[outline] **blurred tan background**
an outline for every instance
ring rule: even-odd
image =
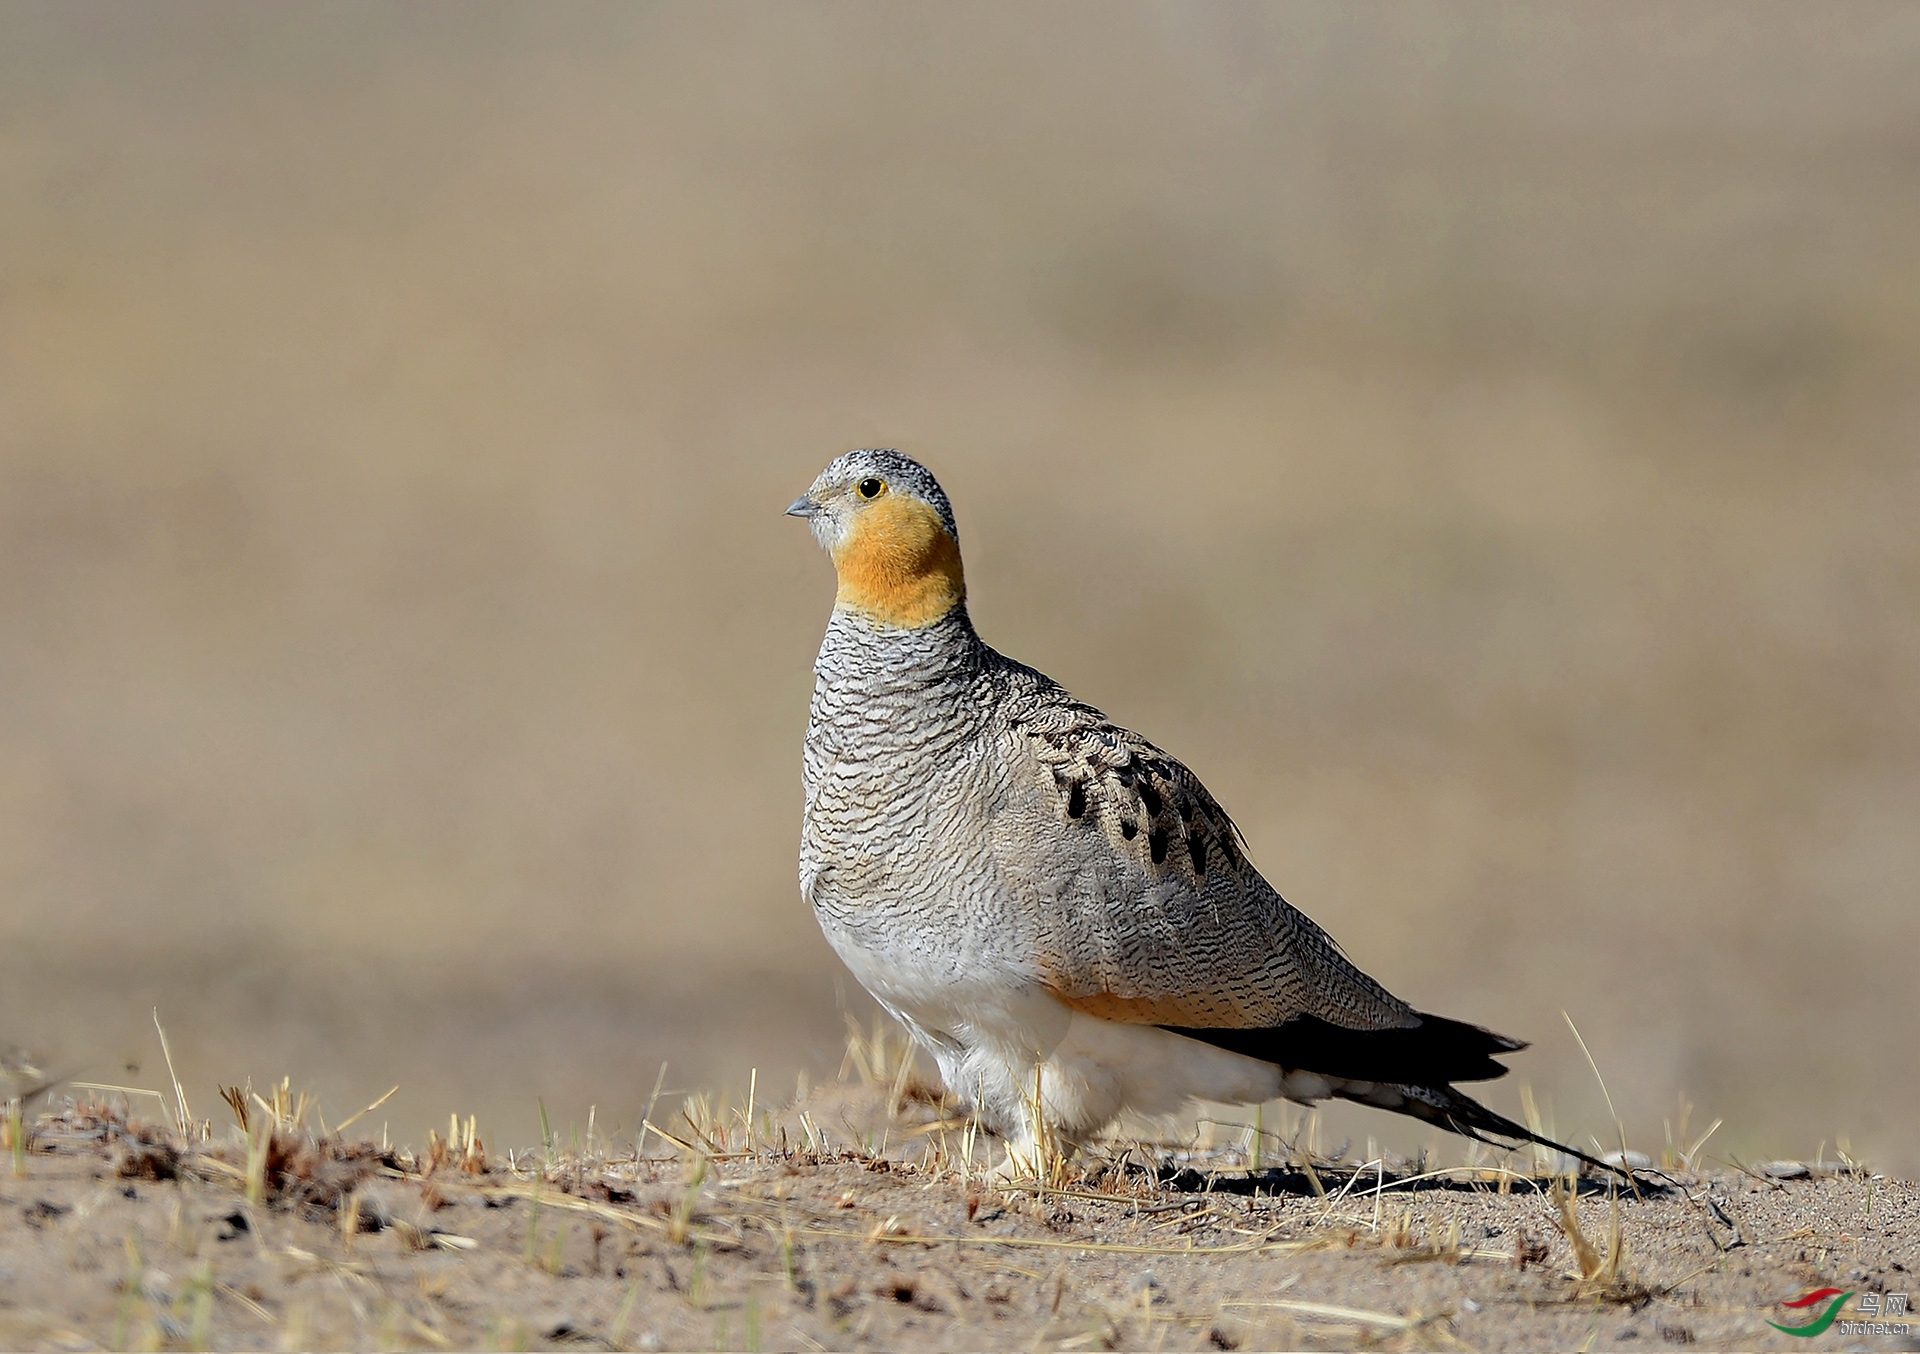
[[[0,1036],[57,1071],[159,1086],[155,1004],[203,1113],[216,1080],[293,1076],[341,1115],[401,1082],[384,1115],[404,1137],[471,1111],[504,1143],[534,1139],[538,1095],[557,1119],[633,1128],[663,1058],[670,1090],[833,1074],[847,1011],[870,1011],[797,898],[798,744],[831,572],[783,505],[847,446],[897,444],[931,463],[956,500],[982,632],[1191,762],[1235,814],[1268,876],[1410,1000],[1538,1040],[1490,1098],[1511,1113],[1529,1079],[1569,1134],[1607,1133],[1607,1108],[1560,1011],[1579,1022],[1636,1144],[1656,1151],[1683,1098],[1742,1156],[1854,1152],[1920,1170],[1913,1054],[1920,803],[1920,9],[1907,5],[682,6],[80,5],[0,8]],[[1403,1146],[1427,1136],[1376,1114],[1348,1121]]]

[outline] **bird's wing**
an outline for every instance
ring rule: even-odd
[[[1034,965],[1044,987],[1070,1008],[1105,1019],[1154,1025],[1266,1061],[1357,1082],[1433,1086],[1505,1075],[1495,1056],[1525,1045],[1477,1026],[1417,1011],[1355,967],[1321,928],[1279,896],[1252,865],[1228,816],[1186,765],[1029,669],[1020,669],[1003,704],[1029,794],[1015,794],[993,848],[1002,874],[1034,904]]]
[[[1005,709],[1030,782],[995,849],[1004,875],[1029,891],[1038,917],[1034,960],[1042,982],[1062,1003],[1087,1014],[1128,1023],[1147,1023],[1266,1061],[1354,1082],[1433,1086],[1505,1075],[1495,1057],[1525,1044],[1470,1024],[1417,1011],[1355,967],[1321,928],[1283,899],[1248,861],[1236,828],[1188,767],[1030,669],[1021,669]]]
[[[1004,872],[1032,889],[1042,916],[1037,962],[1047,987],[1069,1006],[1110,1019],[1191,1029],[1272,1029],[1304,1017],[1352,1031],[1417,1028],[1422,1017],[1351,964],[1322,929],[1282,899],[1247,859],[1240,836],[1225,812],[1186,765],[1029,669],[1019,669],[1003,705],[1030,782],[1026,810],[1013,818],[994,850]]]

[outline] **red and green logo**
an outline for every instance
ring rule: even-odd
[[[1805,1293],[1796,1299],[1785,1301],[1779,1305],[1792,1309],[1810,1309],[1825,1303],[1824,1310],[1804,1324],[1797,1326],[1768,1322],[1774,1328],[1787,1334],[1802,1337],[1811,1337],[1821,1334],[1833,1324],[1841,1308],[1853,1292],[1830,1287],[1822,1287]]]

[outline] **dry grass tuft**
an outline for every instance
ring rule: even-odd
[[[850,1069],[856,1072],[864,1085],[888,1090],[888,1114],[897,1115],[910,1103],[939,1105],[944,1102],[944,1088],[919,1070],[917,1048],[908,1032],[896,1023],[876,1014],[870,1034],[863,1032],[854,1016],[847,1014],[848,1040],[839,1075],[844,1081]]]
[[[317,1107],[304,1092],[295,1097],[285,1077],[263,1098],[250,1087],[222,1086],[219,1093],[233,1113],[244,1151],[243,1180],[248,1201],[254,1205],[289,1206],[336,1211],[382,1166],[398,1168],[398,1155],[369,1142],[353,1141],[321,1126],[317,1131],[306,1122]],[[200,1159],[228,1166],[235,1149],[228,1143],[206,1146]]]
[[[1558,1226],[1572,1248],[1577,1267],[1575,1296],[1595,1298],[1638,1308],[1656,1296],[1656,1291],[1630,1274],[1625,1267],[1627,1245],[1622,1226],[1619,1196],[1610,1197],[1608,1229],[1604,1251],[1595,1246],[1581,1228],[1573,1194],[1556,1183],[1551,1193],[1558,1213]]]

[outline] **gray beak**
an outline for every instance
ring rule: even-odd
[[[809,519],[818,515],[822,510],[820,506],[807,497],[803,495],[792,503],[785,511],[786,515]]]

